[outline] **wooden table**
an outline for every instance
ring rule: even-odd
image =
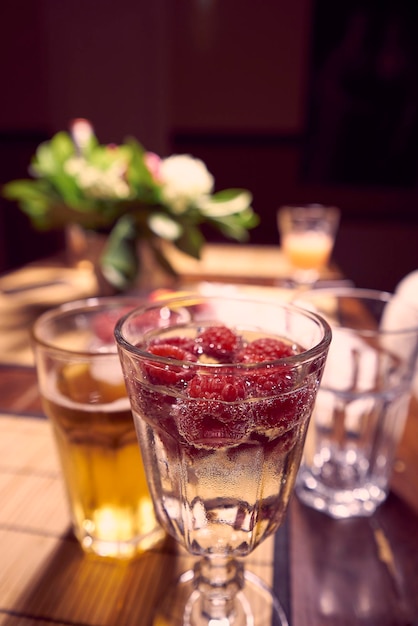
[[[153,607],[177,573],[190,565],[191,559],[170,542],[130,563],[115,563],[85,556],[71,534],[59,468],[48,422],[43,416],[27,335],[29,320],[43,308],[56,304],[59,296],[47,286],[42,288],[43,298],[25,293],[2,295],[0,314],[0,626],[149,626]],[[372,518],[335,521],[302,505],[293,497],[285,527],[247,558],[248,567],[273,586],[286,608],[291,626],[346,626],[350,625],[403,626],[418,624],[418,402],[414,397],[404,436],[399,449],[389,497]],[[94,289],[87,280],[78,284],[76,297],[90,294]],[[11,281],[6,276],[9,289],[23,278],[20,274]],[[254,277],[252,289],[269,280]],[[278,291],[277,296],[285,297],[286,293]]]

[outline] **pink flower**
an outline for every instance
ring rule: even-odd
[[[145,165],[148,169],[153,177],[155,181],[159,182],[161,180],[160,171],[161,159],[156,153],[150,152],[146,152],[144,156]]]
[[[70,124],[70,131],[75,145],[80,152],[82,152],[90,140],[94,133],[93,127],[89,121],[83,118],[75,118]]]

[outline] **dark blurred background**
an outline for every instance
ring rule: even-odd
[[[418,2],[414,0],[379,1],[281,0],[135,0],[16,0],[1,5],[0,183],[27,175],[27,165],[39,142],[64,128],[75,117],[89,117],[101,142],[119,142],[132,134],[148,149],[166,155],[183,151],[203,158],[216,180],[216,188],[242,186],[251,189],[261,222],[250,238],[252,243],[277,244],[276,209],[284,203],[319,202],[339,206],[343,215],[334,255],[336,262],[358,285],[392,290],[405,273],[418,268]],[[55,251],[63,244],[59,233],[35,233],[15,205],[0,199],[0,272]]]

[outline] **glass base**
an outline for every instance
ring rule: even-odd
[[[111,540],[103,540],[85,533],[83,535],[79,532],[75,531],[75,535],[85,553],[97,556],[111,559],[130,560],[140,555],[163,542],[166,538],[166,534],[161,527],[157,527],[146,535],[135,537],[130,540],[123,541]]]
[[[321,483],[317,479],[310,471],[300,469],[295,489],[295,492],[300,501],[314,509],[325,513],[335,519],[342,519],[354,517],[367,517],[373,515],[379,505],[383,503],[387,496],[387,492],[376,485],[370,484],[366,484],[348,489],[339,488],[332,488]]]
[[[258,577],[249,571],[244,573],[245,584],[243,589],[237,593],[233,613],[227,618],[215,618],[202,615],[201,593],[196,589],[194,582],[194,570],[189,570],[181,576],[176,584],[170,587],[161,604],[158,608],[153,620],[153,626],[289,626],[286,616],[278,600],[273,594],[272,590]]]

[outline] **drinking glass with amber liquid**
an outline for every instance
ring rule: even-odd
[[[291,280],[295,287],[311,287],[317,282],[330,260],[334,246],[340,219],[340,209],[333,207],[316,204],[308,205],[282,206],[277,213],[277,224],[280,236],[281,246],[285,257],[289,264]]]
[[[120,316],[139,304],[139,299],[115,298],[93,298],[61,306],[43,314],[35,323],[32,334],[39,386],[45,412],[52,426],[62,470],[74,532],[84,550],[104,557],[131,558],[161,541],[166,536],[156,520],[145,477],[142,459],[137,443],[136,434],[113,333],[114,325]]]

